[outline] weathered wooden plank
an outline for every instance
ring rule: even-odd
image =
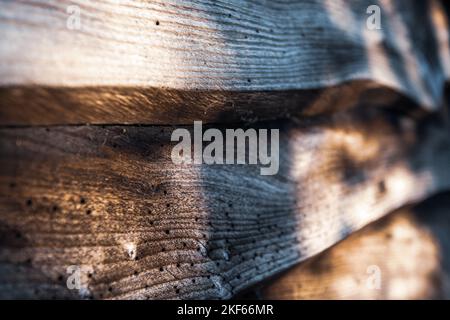
[[[293,123],[265,123],[265,127],[280,127],[280,173],[273,176],[261,176],[257,165],[174,165],[170,159],[170,134],[173,128],[165,126],[86,126],[35,128],[0,128],[0,297],[74,297],[151,299],[156,298],[229,298],[247,287],[322,251],[363,226],[406,203],[420,200],[432,193],[449,187],[450,147],[447,130],[431,119],[418,121],[363,108],[363,112],[342,113],[313,121]],[[81,291],[71,291],[66,288],[67,266],[86,266],[89,273],[84,274]]]
[[[63,87],[24,87],[20,86],[0,88],[0,124],[11,126],[23,125],[100,124],[188,124],[192,125],[194,121],[201,120],[206,123],[222,123],[253,122],[297,116],[312,116],[323,115],[363,105],[369,108],[397,105],[404,105],[411,113],[419,109],[397,92],[370,81],[354,81],[347,83],[316,90],[303,90],[246,92],[185,90],[150,88],[96,87],[71,88]]]
[[[287,106],[305,108],[302,104],[310,95],[310,90],[331,86],[354,80],[367,80],[403,93],[424,107],[435,109],[441,104],[443,83],[450,75],[447,19],[437,0],[422,2],[405,0],[393,1],[339,1],[317,0],[293,1],[186,1],[181,4],[177,1],[67,1],[45,0],[2,1],[0,16],[0,87],[0,124],[106,123],[137,123],[136,119],[155,124],[189,123],[203,111],[206,116],[194,120],[218,122],[229,118],[217,116],[234,108],[252,113],[252,118],[272,118],[278,114],[285,115]],[[381,29],[369,30],[366,25],[368,5],[378,5],[381,10]],[[203,103],[198,94],[185,92],[196,91],[207,92]],[[180,115],[180,119],[166,117],[171,112]],[[73,87],[82,96],[74,100]],[[75,21],[78,11],[80,20],[79,28]],[[176,106],[171,109],[166,107],[171,101]],[[65,107],[60,101],[71,101]],[[305,99],[298,96],[305,90]],[[248,101],[257,99],[256,105]],[[113,107],[106,109],[113,100]]]
[[[448,254],[450,250],[450,194],[446,193],[432,198],[417,206],[401,209],[357,232],[327,251],[295,267],[269,282],[246,293],[246,297],[258,297],[262,299],[450,299],[450,266]]]

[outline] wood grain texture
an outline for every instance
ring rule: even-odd
[[[431,118],[418,122],[379,110],[370,112],[363,108],[361,112],[343,113],[310,122],[259,124],[265,127],[280,127],[280,173],[274,176],[260,176],[258,166],[244,165],[174,165],[170,159],[172,127],[163,126],[62,126],[43,128],[0,128],[0,295],[4,298],[127,298],[144,299],[167,298],[230,298],[242,290],[324,250],[370,222],[407,203],[421,200],[430,194],[449,187],[450,146],[447,129]],[[67,267],[71,265],[85,266],[89,272],[83,275],[82,290],[67,290]]]
[[[293,117],[325,115],[363,105],[368,108],[374,107],[378,108],[396,105],[403,105],[407,112],[419,112],[417,105],[397,92],[370,81],[353,81],[321,89],[255,92],[207,91],[196,91],[152,88],[96,87],[69,88],[61,87],[14,87],[0,88],[0,111],[0,125],[9,126],[77,124],[187,124],[192,125],[194,121],[200,120],[206,123],[232,123],[241,122],[250,123],[274,119],[285,119]]]
[[[414,207],[403,208],[359,231],[325,252],[297,266],[277,277],[246,293],[245,298],[258,297],[262,299],[450,299],[450,262],[448,254],[450,250],[450,193],[436,196]],[[380,287],[375,286],[374,270],[379,271]]]
[[[269,119],[286,113],[286,105],[301,109],[311,90],[332,86],[355,80],[366,80],[401,92],[425,108],[437,109],[441,105],[443,83],[450,75],[450,66],[447,19],[438,1],[381,1],[365,0],[357,1],[315,0],[293,1],[182,1],[88,1],[48,0],[3,1],[0,14],[0,87],[1,124],[11,125],[79,123],[136,123],[137,118],[148,124],[191,124],[192,117],[205,113],[204,117],[194,119],[215,122],[227,119],[218,115],[231,109],[246,110],[255,118]],[[374,4],[381,6],[381,30],[370,30],[366,27],[367,7]],[[80,9],[80,29],[67,28],[72,18],[67,10],[71,5]],[[206,92],[208,104],[199,102],[197,91]],[[183,116],[170,122],[165,115],[172,112]],[[77,88],[81,99],[74,100],[73,88]],[[171,101],[178,107],[168,108]],[[60,101],[72,102],[66,107]],[[114,106],[105,112],[112,100]],[[249,103],[256,96],[257,104]],[[299,97],[304,89],[306,98]],[[44,102],[47,112],[41,110]],[[286,101],[276,105],[281,98]]]

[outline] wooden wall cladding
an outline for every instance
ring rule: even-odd
[[[370,223],[408,203],[417,202],[450,187],[450,143],[448,126],[445,122],[444,83],[450,76],[449,24],[439,1],[347,1],[315,0],[293,1],[142,1],[70,1],[0,0],[0,275],[0,298],[93,298],[98,299],[231,298],[251,286],[316,255]],[[276,176],[261,176],[257,165],[175,165],[170,159],[172,130],[181,126],[191,130],[194,119],[223,129],[233,127],[280,128],[280,172]],[[264,291],[266,297],[337,297],[323,282],[345,276],[349,263],[336,248],[329,252],[338,268],[320,278],[308,275],[312,262],[307,262],[295,276],[312,283],[309,291],[289,288],[284,280]],[[405,212],[384,227],[394,233],[398,225],[423,239],[424,253],[429,254],[430,240]],[[375,3],[380,6],[383,19],[381,30],[366,29],[367,7]],[[81,289],[69,290],[67,267],[83,267]],[[349,239],[364,248],[380,236],[371,228],[367,240]],[[80,12],[80,27],[67,26],[76,8]],[[343,285],[342,296],[355,296],[354,287]],[[366,262],[367,256],[359,256],[343,244],[355,261]],[[374,259],[381,259],[382,251],[373,245]],[[386,242],[396,256],[397,245]],[[271,288],[288,288],[275,293]],[[384,293],[372,297],[392,297]]]
[[[16,86],[0,87],[0,121],[0,125],[7,126],[83,124],[121,124],[192,125],[194,121],[200,120],[206,123],[250,123],[274,119],[325,115],[363,105],[368,108],[388,107],[401,104],[407,112],[420,112],[419,107],[396,91],[371,81],[359,80],[319,89],[275,91],[249,91],[243,92],[200,90],[193,91],[172,89],[99,86],[70,88],[62,87],[32,87]]]
[[[450,75],[448,22],[438,1],[375,1],[371,0],[353,1],[308,0],[302,1],[186,1],[182,4],[178,1],[87,1],[49,0],[44,2],[30,1],[1,1],[0,24],[0,37],[5,45],[0,46],[0,123],[5,125],[106,123],[191,124],[193,119],[211,122],[234,121],[241,118],[272,119],[306,108],[317,93],[316,89],[338,86],[349,81],[364,80],[403,93],[424,108],[435,110],[441,106],[443,85]],[[367,7],[374,4],[380,5],[382,18],[381,30],[366,28]],[[72,18],[68,10],[72,5],[79,9],[80,28],[67,27]],[[231,118],[221,116],[225,110]],[[332,93],[332,106],[337,95]]]
[[[353,234],[347,239],[321,254],[293,268],[276,278],[266,282],[263,286],[245,293],[244,298],[256,297],[266,299],[450,299],[450,263],[448,255],[450,248],[449,230],[450,226],[450,193],[444,193],[429,199],[419,205],[398,210],[377,222]]]
[[[347,112],[305,123],[266,123],[260,125],[280,128],[280,174],[273,176],[261,176],[256,165],[174,165],[170,159],[172,127],[162,126],[69,126],[16,128],[0,128],[0,222],[1,226],[0,265],[0,293],[2,297],[42,298],[59,297],[126,298],[229,298],[247,287],[322,251],[360,228],[408,202],[418,201],[435,192],[449,187],[449,144],[447,130],[437,120],[427,119],[416,125],[408,119],[389,114],[365,111],[360,114]],[[66,286],[66,268],[71,265],[83,265],[92,271],[84,277],[83,290],[68,290]]]

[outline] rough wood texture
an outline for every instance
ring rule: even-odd
[[[249,286],[322,251],[368,223],[409,202],[421,200],[428,195],[449,186],[450,146],[446,129],[432,119],[417,122],[391,114],[362,108],[362,112],[345,113],[304,123],[267,123],[263,126],[280,127],[280,173],[275,176],[260,176],[258,166],[240,165],[212,166],[205,165],[177,166],[170,161],[170,127],[140,126],[87,126],[35,128],[0,128],[0,297],[82,297],[105,298],[229,298]],[[91,271],[83,277],[82,291],[71,291],[66,288],[66,268],[71,265],[84,265]]]
[[[450,252],[450,193],[434,197],[415,207],[402,209],[375,223],[353,234],[347,239],[321,254],[295,267],[269,282],[246,293],[245,297],[268,299],[450,299],[450,261],[448,253]],[[380,270],[380,287],[376,286],[375,271]]]
[[[93,87],[74,88],[24,87],[19,86],[0,88],[0,125],[14,126],[33,124],[37,125],[88,124],[191,124],[198,120],[208,123],[222,123],[253,122],[297,116],[309,116],[324,115],[362,105],[368,108],[401,105],[410,112],[417,112],[417,106],[397,92],[370,81],[353,81],[348,83],[315,90],[268,91],[264,92],[197,91],[150,88]]]
[[[376,1],[372,0],[352,1],[320,0],[290,1],[160,1],[55,1],[3,1],[0,13],[0,37],[4,45],[0,46],[0,96],[1,124],[126,123],[191,124],[193,120],[220,122],[227,118],[220,116],[222,112],[236,108],[250,113],[250,117],[267,119],[286,114],[286,105],[304,108],[303,103],[310,94],[309,90],[336,85],[352,80],[367,80],[402,92],[424,107],[435,109],[441,105],[443,83],[450,75],[448,23],[438,1]],[[374,4],[381,7],[381,30],[370,30],[366,27],[367,7]],[[75,4],[80,10],[80,30],[66,27],[71,18],[66,9]],[[209,93],[203,103],[199,101],[196,90]],[[279,105],[266,101],[267,97],[273,101],[279,97],[286,101]],[[77,88],[80,99],[74,99],[73,88]],[[181,117],[167,118],[168,113],[177,114]],[[254,92],[271,92],[259,96]],[[107,108],[112,100],[114,108]],[[69,100],[68,106],[60,103]],[[198,118],[203,110],[205,117]],[[306,98],[300,96],[304,89]],[[255,96],[258,103],[251,102]]]

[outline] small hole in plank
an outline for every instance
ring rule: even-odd
[[[386,191],[386,186],[384,181],[383,180],[379,182],[378,185],[378,191],[380,194],[384,194]]]

